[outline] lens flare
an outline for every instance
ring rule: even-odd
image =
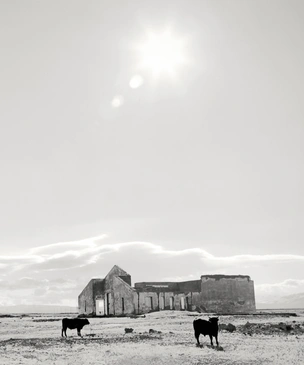
[[[116,95],[112,100],[111,104],[113,108],[117,108],[121,107],[124,103],[124,99],[123,96],[119,95]]]
[[[144,81],[142,77],[143,76],[138,75],[134,75],[131,79],[129,83],[129,85],[132,89],[136,89],[140,87],[140,85],[141,87]]]
[[[150,33],[147,38],[138,48],[140,55],[140,68],[152,71],[152,73],[157,75],[163,73],[171,74],[175,74],[180,66],[185,62],[184,51],[184,41],[177,39],[172,36],[171,31],[168,30],[160,34]]]

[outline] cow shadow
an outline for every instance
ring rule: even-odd
[[[201,344],[200,345],[196,344],[196,347],[200,348],[204,348],[206,347],[210,349],[212,349],[216,351],[224,351],[224,348],[221,346],[217,346],[206,344],[205,345]]]

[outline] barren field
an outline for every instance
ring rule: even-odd
[[[90,324],[82,329],[82,339],[76,335],[76,330],[67,330],[68,339],[61,338],[61,316],[30,316],[6,318],[0,318],[0,364],[42,364],[46,365],[111,364],[212,364],[304,364],[304,311],[295,311],[297,316],[270,315],[220,316],[220,324],[226,324],[231,323],[236,326],[236,331],[230,332],[223,330],[219,331],[219,341],[220,347],[211,348],[209,337],[199,337],[203,347],[197,347],[193,332],[192,321],[198,317],[208,319],[205,315],[196,313],[167,311],[151,313],[144,317],[132,318],[89,318]],[[125,328],[132,328],[134,332],[125,334]]]

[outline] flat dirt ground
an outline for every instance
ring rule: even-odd
[[[209,337],[200,336],[203,347],[197,347],[193,332],[193,319],[202,318],[208,319],[207,315],[190,312],[182,312],[166,311],[150,313],[144,317],[132,318],[95,318],[89,319],[90,325],[84,327],[82,331],[83,338],[78,337],[75,330],[67,330],[68,339],[61,338],[61,316],[56,315],[30,316],[8,318],[0,317],[0,364],[29,364],[60,365],[71,364],[75,365],[104,364],[172,364],[176,365],[181,364],[282,364],[286,365],[295,364],[304,364],[304,311],[294,310],[298,317],[277,315],[220,316],[220,324],[226,324],[231,323],[236,326],[236,331],[231,333],[223,330],[219,332],[219,348],[211,348]],[[125,334],[125,328],[133,328],[133,333]]]

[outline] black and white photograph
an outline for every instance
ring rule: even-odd
[[[244,365],[304,365],[304,0],[0,0],[0,364],[7,365]]]

